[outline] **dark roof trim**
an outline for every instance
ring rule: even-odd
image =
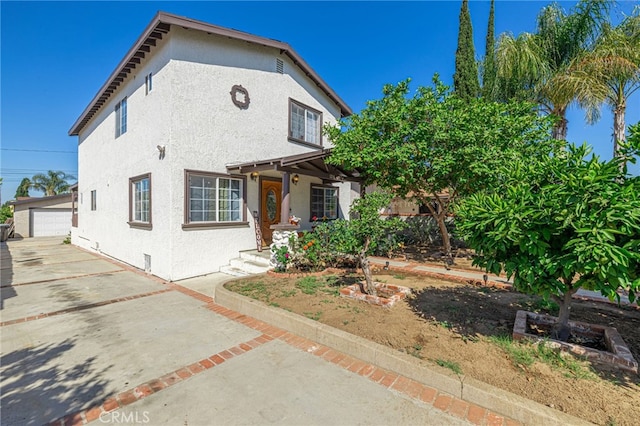
[[[170,31],[171,25],[175,25],[188,29],[196,30],[277,49],[283,54],[287,55],[329,98],[339,106],[342,117],[352,115],[352,110],[304,60],[286,43],[271,39],[257,36],[247,33],[210,24],[203,22],[162,12],[158,12],[103,85],[68,132],[69,136],[77,136],[82,129],[104,104],[110,96],[142,59],[156,44],[156,40],[162,39],[163,35]]]
[[[68,198],[71,202],[71,193],[62,193],[64,194],[59,194],[51,196],[37,197],[30,197],[26,199],[9,201],[9,204],[14,205],[20,205],[44,201],[52,201],[57,199],[61,199]]]
[[[273,170],[312,176],[331,181],[343,181],[362,182],[361,174],[356,170],[348,170],[344,168],[326,163],[325,160],[331,153],[331,149],[324,149],[316,151],[284,157],[256,161],[239,164],[233,164],[227,165],[227,171],[231,173],[248,173],[259,171]]]

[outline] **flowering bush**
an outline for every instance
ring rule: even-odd
[[[276,249],[272,249],[275,255],[277,263],[275,270],[279,272],[283,272],[286,271],[292,258],[292,256],[287,246],[282,246]]]

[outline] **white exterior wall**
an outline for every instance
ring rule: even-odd
[[[171,70],[169,64],[170,51],[167,40],[161,40],[153,52],[132,73],[111,96],[108,101],[80,133],[78,155],[78,228],[72,228],[72,242],[86,249],[93,249],[139,268],[144,269],[144,254],[151,255],[151,273],[166,279],[171,279],[171,251],[169,201],[167,195],[171,190],[169,154],[163,161],[159,159],[157,145],[167,145],[167,153],[171,153],[170,134]],[[129,215],[129,178],[151,172],[152,220],[153,230],[132,228],[128,225]],[[115,138],[115,104],[127,96],[127,132]],[[145,96],[145,75],[153,72],[153,90]],[[96,190],[97,211],[91,211],[91,190]]]
[[[130,76],[80,134],[78,224],[72,233],[72,242],[86,248],[98,248],[101,252],[140,268],[144,267],[144,254],[151,255],[151,273],[166,279],[176,280],[218,271],[241,251],[255,248],[255,231],[252,212],[259,209],[259,182],[246,178],[246,223],[230,227],[184,229],[185,169],[227,174],[226,165],[310,152],[315,149],[288,141],[289,97],[323,112],[323,123],[335,123],[341,110],[286,57],[276,50],[174,26],[136,71],[134,79]],[[129,215],[129,177],[151,172],[153,230],[131,229],[127,223]],[[309,226],[309,178],[301,175],[300,184],[291,186],[292,213],[303,218],[303,227]],[[115,106],[124,96],[128,97],[128,132],[115,139]],[[250,103],[247,109],[240,109],[231,102],[230,89],[237,83],[249,91]],[[153,71],[153,91],[145,97],[144,76]],[[90,211],[90,192],[97,189],[97,211]],[[284,75],[276,72],[276,57],[284,60]],[[166,157],[160,161],[156,145],[166,145]],[[340,189],[340,203],[349,198],[350,191]]]

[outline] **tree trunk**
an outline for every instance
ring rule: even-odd
[[[557,116],[560,120],[554,126],[552,132],[552,137],[557,140],[566,140],[567,133],[568,127],[568,121],[566,118],[566,108],[562,108],[557,111],[554,111],[553,114]]]
[[[365,279],[365,293],[373,296],[377,296],[377,293],[375,287],[371,270],[370,263],[366,254],[370,244],[370,238],[367,238],[363,247],[359,254],[359,259],[360,263]]]
[[[422,203],[427,206],[428,209],[436,221],[441,235],[444,253],[448,264],[453,264],[453,258],[452,254],[450,238],[447,230],[445,221],[446,217],[446,212],[447,210],[443,204],[442,200],[436,196],[436,200],[438,201],[439,211],[435,210],[430,200],[421,199]]]
[[[441,213],[436,215],[436,219],[441,235],[443,243],[443,248],[445,255],[448,264],[454,264],[453,259],[451,247],[450,237],[447,230],[445,220],[445,213]]]
[[[559,305],[559,310],[558,321],[552,332],[552,338],[566,342],[570,336],[570,331],[569,320],[573,293],[574,295],[578,289],[576,288],[572,288],[569,281],[568,289],[562,297],[557,297],[556,300]]]
[[[614,156],[619,156],[620,143],[625,141],[626,138],[625,133],[625,118],[626,104],[622,101],[614,110],[614,124],[613,128],[614,136]]]

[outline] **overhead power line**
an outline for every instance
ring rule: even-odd
[[[77,154],[77,151],[71,151],[51,150],[27,149],[19,149],[5,148],[1,148],[2,151],[11,151],[28,152],[32,152],[53,153],[62,153]]]

